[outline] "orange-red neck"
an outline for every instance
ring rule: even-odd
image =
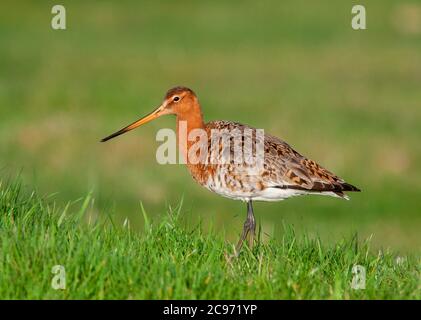
[[[176,114],[177,128],[177,135],[178,145],[184,159],[189,165],[187,155],[189,148],[195,141],[189,141],[188,137],[191,132],[196,129],[205,129],[205,125],[203,121],[203,117],[199,103],[195,101],[189,111],[190,112],[182,113],[180,112]]]

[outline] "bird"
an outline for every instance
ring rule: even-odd
[[[281,201],[292,197],[306,195],[325,195],[349,200],[345,192],[357,192],[361,190],[320,165],[314,161],[302,155],[295,150],[286,142],[274,136],[264,133],[259,135],[258,129],[240,123],[222,120],[212,121],[205,123],[198,98],[194,91],[187,87],[177,86],[167,91],[161,105],[150,113],[118,131],[102,139],[101,143],[121,135],[164,115],[175,115],[177,126],[177,140],[178,146],[184,158],[187,168],[194,180],[207,189],[221,196],[245,202],[247,207],[247,214],[239,240],[234,249],[234,256],[238,256],[246,239],[251,250],[255,242],[256,222],[253,207],[253,201]],[[200,161],[192,161],[190,155],[198,153],[188,153],[194,144],[199,142],[182,139],[179,133],[179,129],[183,124],[186,128],[187,134],[198,131],[203,132],[205,137],[195,149],[207,151]],[[260,165],[256,165],[256,161],[245,161],[246,156],[235,162],[235,140],[243,150],[243,155],[257,156],[258,148],[263,156]],[[231,133],[228,143],[223,146],[221,140],[212,140],[213,131]],[[216,141],[216,148],[211,144]],[[251,139],[251,143],[247,143],[247,139]],[[215,150],[220,151],[215,156]]]

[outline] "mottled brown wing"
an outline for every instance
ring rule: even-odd
[[[334,192],[341,196],[343,191],[361,191],[357,188],[347,183],[341,178],[321,166],[314,161],[306,158],[300,154],[285,142],[275,137],[269,135],[265,137],[265,154],[268,165],[265,169],[269,171],[271,177],[274,168],[277,169],[274,175],[276,178],[268,181],[272,187],[287,189],[294,189],[321,192]]]
[[[238,174],[255,183],[261,185],[261,188],[270,188],[293,189],[320,192],[334,192],[341,196],[343,191],[359,191],[359,189],[347,183],[342,179],[319,165],[315,162],[306,158],[293,149],[290,145],[278,138],[270,135],[264,135],[264,165],[262,170],[257,177],[255,173],[247,174],[248,166],[234,167],[232,169],[234,175]],[[229,131],[236,129],[242,131],[246,128],[256,130],[250,126],[228,121],[214,121],[207,124],[208,129],[225,129]]]

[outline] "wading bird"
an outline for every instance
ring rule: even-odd
[[[232,160],[227,162],[209,161],[211,144],[210,139],[212,130],[224,130],[228,132],[240,132],[240,143],[245,153],[255,154],[257,149],[245,143],[244,134],[245,130],[257,131],[253,128],[239,123],[227,121],[212,121],[204,124],[201,108],[197,96],[191,89],[184,87],[176,87],[169,90],[166,94],[163,102],[157,109],[139,120],[101,140],[104,142],[138,127],[163,115],[171,114],[176,116],[177,128],[184,122],[187,127],[187,133],[197,129],[204,130],[209,138],[205,142],[205,149],[210,150],[205,161],[193,162],[189,160],[189,148],[193,145],[194,141],[181,141],[177,131],[178,144],[186,162],[187,167],[194,179],[209,190],[225,197],[244,201],[247,205],[247,216],[240,239],[235,249],[235,256],[239,253],[245,241],[248,237],[250,249],[253,245],[256,226],[252,203],[254,201],[279,201],[295,196],[312,194],[333,196],[348,199],[344,191],[360,191],[357,187],[353,186],[315,162],[301,155],[288,144],[280,139],[266,134],[263,137],[263,165],[259,167],[245,162],[237,163]],[[228,155],[232,155],[234,148],[230,143]],[[258,140],[256,132],[251,139]]]

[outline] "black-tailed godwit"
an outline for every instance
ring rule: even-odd
[[[236,255],[240,252],[245,239],[249,238],[249,246],[253,246],[256,226],[252,203],[254,201],[280,201],[294,196],[311,194],[326,195],[348,199],[343,191],[361,191],[356,187],[344,181],[344,180],[313,161],[308,159],[297,152],[287,143],[276,137],[264,134],[263,139],[263,165],[257,168],[255,164],[234,162],[233,157],[234,148],[231,142],[228,146],[228,155],[230,160],[226,162],[210,161],[211,153],[211,137],[214,130],[232,133],[240,134],[240,142],[244,154],[257,154],[257,129],[242,124],[229,121],[212,121],[204,124],[201,108],[197,96],[191,89],[184,87],[176,87],[171,89],[166,93],[163,103],[153,112],[111,135],[101,140],[103,142],[136,128],[163,115],[171,114],[176,116],[178,145],[184,156],[188,169],[195,181],[209,190],[225,197],[243,201],[247,203],[247,216],[240,239],[236,247]],[[208,151],[205,161],[189,161],[189,148],[196,142],[192,141],[182,141],[178,135],[178,128],[183,121],[187,127],[187,133],[191,132],[196,129],[203,130],[207,135],[204,148]],[[247,145],[244,138],[246,130],[254,132],[252,136],[253,144]],[[219,146],[220,158],[224,153]]]

